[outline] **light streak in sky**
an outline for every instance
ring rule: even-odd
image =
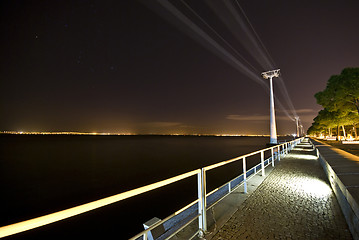
[[[213,52],[218,56],[235,68],[247,76],[251,79],[260,84],[263,88],[268,88],[267,84],[263,81],[259,75],[255,73],[246,66],[240,61],[232,54],[223,47],[211,37],[203,30],[199,27],[190,19],[181,12],[173,5],[169,1],[165,0],[157,0],[162,6],[170,12],[180,21],[188,27],[189,27],[192,32],[195,33],[197,38],[195,39],[198,41],[205,47]]]
[[[188,9],[218,37],[221,39],[222,43],[218,42],[207,33],[192,20],[184,14],[175,6],[168,1],[164,0],[157,0],[157,2],[175,17],[179,21],[187,27],[192,33],[188,35],[196,40],[203,46],[207,48],[233,67],[253,80],[262,86],[268,94],[269,89],[268,84],[260,78],[259,73],[252,69],[255,68],[246,60],[244,60],[248,66],[242,63],[236,56],[239,56],[243,60],[244,58],[216,31],[198,14],[187,4],[185,2],[181,1]],[[249,25],[252,29],[252,31],[250,30],[242,18],[234,8],[234,6],[224,1],[227,7],[234,18],[236,23],[245,31],[246,37],[250,39],[250,44],[244,44],[252,55],[262,66],[266,68],[274,65],[268,52],[263,43],[262,43],[246,15],[245,16]],[[295,119],[292,115],[297,116],[293,105],[286,88],[282,79],[281,78],[278,82],[279,87],[291,110],[292,114],[289,113],[283,105],[279,98],[275,96],[278,105],[290,120],[295,121]],[[233,26],[228,26],[229,29],[235,36],[239,34],[233,30]],[[217,14],[219,18],[227,17],[228,14]],[[223,43],[232,50],[235,54],[233,54],[224,47]],[[256,49],[257,54],[253,54],[253,49]],[[243,39],[244,35],[236,38]],[[239,9],[244,13],[243,8]]]
[[[238,34],[238,30],[234,31],[232,26],[227,26],[236,37],[249,51],[255,58],[256,61],[265,69],[273,69],[277,67],[269,60],[269,53],[266,54],[263,50],[264,46],[260,40],[258,36],[254,30],[243,10],[240,6],[238,2],[237,3],[242,13],[245,17],[251,28],[251,31],[248,26],[230,1],[222,1],[232,15],[236,22],[245,33],[245,36]],[[227,16],[222,14],[217,15],[222,18]],[[247,37],[251,41],[244,41]],[[257,53],[254,56],[254,49]],[[228,23],[226,20],[222,22]]]
[[[229,46],[231,50],[232,50],[244,61],[255,71],[259,71],[248,61],[227,41],[213,28],[208,23],[207,21],[206,21],[200,16],[186,3],[182,0],[180,1],[194,14],[213,32],[228,46]]]
[[[243,9],[240,5],[238,1],[236,0],[236,3],[242,14],[245,19],[243,19],[235,8],[231,1],[222,1],[230,12],[236,21],[238,25],[232,26],[228,24],[228,22],[223,20],[224,23],[227,23],[227,27],[240,42],[246,47],[248,51],[261,66],[265,69],[272,69],[276,68],[274,61],[269,52],[261,40]],[[286,112],[285,112],[288,117],[293,121],[295,121],[295,117],[298,117],[282,77],[280,76],[277,81],[280,91],[286,100],[285,102],[289,107],[293,115],[292,117]],[[238,26],[245,32],[245,36],[238,34]],[[218,17],[223,18],[227,15],[219,12]],[[218,8],[213,8],[213,10],[218,12]],[[245,41],[246,37],[251,41]],[[277,97],[277,102],[280,102],[278,98]],[[257,54],[254,53],[257,52]]]

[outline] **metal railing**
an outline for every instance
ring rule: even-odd
[[[192,235],[191,239],[197,235],[203,236],[207,230],[207,224],[206,211],[219,202],[229,194],[237,189],[239,186],[244,185],[244,192],[247,193],[247,180],[257,174],[257,169],[261,169],[263,177],[265,174],[265,167],[272,163],[273,167],[275,160],[279,160],[282,155],[286,154],[297,144],[303,140],[303,137],[289,142],[287,142],[228,160],[182,174],[171,178],[148,185],[118,194],[88,203],[50,214],[6,226],[0,227],[0,238],[8,236],[36,228],[72,217],[122,200],[130,198],[137,195],[142,194],[191,177],[197,175],[197,188],[198,196],[196,200],[138,234],[130,239],[136,239],[142,236],[146,240],[149,232],[170,219],[182,213],[197,204],[197,208],[198,212],[185,223],[175,231],[165,238],[170,238],[197,219],[198,219],[198,230]],[[215,189],[207,194],[206,179],[206,173],[211,170],[241,160],[242,160],[243,173],[237,177],[243,179],[239,183],[233,186],[233,179],[220,187]],[[218,190],[228,185],[228,190],[226,194],[215,201],[209,206],[207,206],[207,198]],[[246,168],[246,158],[260,154],[261,162],[248,170]],[[271,151],[271,157],[265,160],[264,155],[266,151]]]

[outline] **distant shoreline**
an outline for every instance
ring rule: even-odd
[[[76,135],[97,136],[203,136],[224,137],[269,137],[269,135],[263,135],[257,134],[259,135],[245,134],[159,134],[153,133],[155,134],[148,133],[150,134],[144,134],[122,133],[108,133],[86,132],[29,132],[7,131],[0,131],[0,134],[11,135]],[[290,136],[290,134],[286,134],[288,135],[277,135],[280,136]]]

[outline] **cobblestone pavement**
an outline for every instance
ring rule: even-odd
[[[310,151],[311,145],[305,140],[306,142],[299,144],[285,157],[281,159],[277,166],[272,172],[244,203],[241,207],[219,231],[212,239],[298,239],[352,239],[349,230],[334,194],[331,189],[326,179],[325,173],[314,155],[314,151]]]

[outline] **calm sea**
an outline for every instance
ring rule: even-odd
[[[0,135],[0,177],[1,193],[0,226],[6,225],[61,210],[165,179],[186,172],[264,148],[269,137],[219,137],[197,136],[118,136],[18,135]],[[88,237],[99,239],[108,238],[126,239],[143,230],[142,224],[153,217],[164,218],[197,198],[196,176],[185,181],[90,212],[56,223],[7,238],[10,239],[84,239]],[[241,163],[208,172],[208,191],[221,185],[241,173]],[[248,167],[252,166],[260,160],[258,159],[249,160]]]

